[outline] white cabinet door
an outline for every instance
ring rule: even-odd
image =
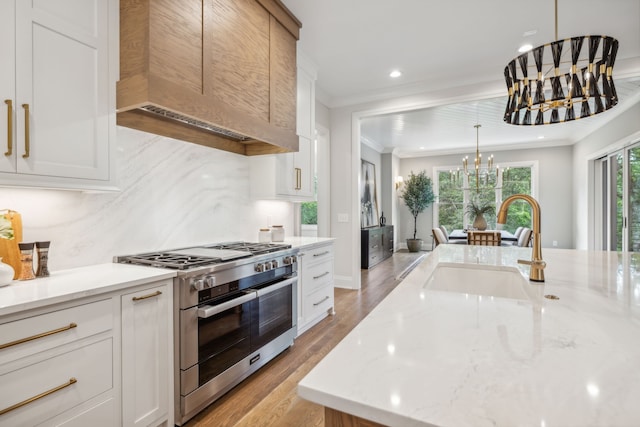
[[[297,73],[297,134],[308,139],[314,139],[315,123],[315,79],[304,69],[298,66]]]
[[[295,197],[298,200],[308,199],[313,201],[314,195],[314,189],[313,185],[315,165],[313,144],[311,140],[303,137],[299,137],[299,151],[294,153],[280,154],[276,155],[277,191],[279,195]]]
[[[109,2],[97,0],[21,0],[16,3],[16,30],[17,62],[16,99],[17,171],[22,174],[105,180],[109,179]]]
[[[282,154],[274,155],[276,167],[275,168],[276,191],[277,195],[284,196],[286,197],[296,195],[294,190],[296,183],[296,173],[294,159],[294,153]]]
[[[169,418],[169,406],[171,389],[169,378],[172,374],[170,354],[173,350],[169,334],[172,332],[171,317],[171,281],[167,281],[160,285],[124,295],[121,300],[122,312],[122,395],[123,426],[146,426],[160,423]]]
[[[14,144],[15,133],[13,129],[14,118],[13,113],[15,106],[15,18],[15,5],[13,1],[0,1],[0,56],[2,63],[0,67],[0,172],[16,172],[16,158]]]
[[[315,169],[315,153],[314,142],[310,139],[303,137],[299,137],[299,152],[294,153],[294,185],[294,192],[299,196],[311,199],[311,200],[315,199],[314,183]]]

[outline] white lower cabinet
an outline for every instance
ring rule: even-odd
[[[300,248],[299,259],[299,278],[300,288],[298,305],[299,309],[298,318],[298,335],[303,333],[330,314],[334,314],[334,266],[333,241],[322,243]]]
[[[123,426],[141,426],[158,425],[168,417],[170,395],[169,378],[171,374],[169,356],[172,352],[172,342],[169,338],[171,328],[169,320],[171,283],[171,281],[158,286],[123,295],[121,300],[122,308],[122,376]]]
[[[172,280],[169,279],[110,293],[58,304],[0,318],[0,426],[61,426],[74,427],[159,426],[173,426],[172,367]]]
[[[112,299],[106,297],[99,301],[79,303],[75,306],[57,309],[53,307],[51,312],[0,324],[0,422],[0,426],[62,425],[79,415],[79,408],[92,417],[94,408],[117,397],[117,392],[114,388],[115,335]],[[117,425],[117,412],[112,412],[100,421],[101,425]]]

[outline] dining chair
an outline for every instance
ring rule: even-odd
[[[518,240],[517,245],[521,247],[528,247],[530,244],[531,237],[532,231],[530,228],[524,227],[518,238]]]
[[[444,235],[447,244],[448,242],[449,244],[449,233],[447,229],[444,225],[440,225],[439,227],[442,231]]]
[[[470,245],[495,246],[501,246],[501,231],[488,231],[468,230],[467,233],[467,243]]]
[[[433,228],[432,230],[434,241],[435,239],[436,247],[440,244],[448,243],[447,242],[447,240],[444,234],[440,228]]]
[[[517,238],[515,239],[519,238],[519,237],[522,232],[524,228],[523,226],[518,226],[520,227],[517,227],[514,233],[514,236]]]

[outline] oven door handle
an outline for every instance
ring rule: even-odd
[[[215,306],[208,305],[202,306],[197,309],[197,314],[199,318],[208,318],[214,315],[257,298],[257,292],[251,292],[242,296]]]
[[[295,276],[274,284],[265,288],[256,290],[257,296],[260,297],[268,294],[290,285],[297,281],[297,276]]]

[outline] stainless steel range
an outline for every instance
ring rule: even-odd
[[[297,305],[297,250],[286,244],[231,242],[134,255],[116,257],[114,262],[144,265],[178,270],[174,282],[174,300],[175,414],[176,424],[181,425],[291,345],[296,335]]]

